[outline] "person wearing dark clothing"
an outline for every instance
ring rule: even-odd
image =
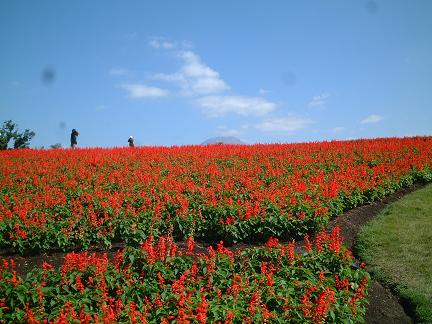
[[[79,134],[76,129],[72,129],[71,136],[71,147],[74,148],[76,147],[77,143],[77,138]]]
[[[130,147],[134,147],[134,140],[132,136],[130,136],[128,140],[129,146]]]

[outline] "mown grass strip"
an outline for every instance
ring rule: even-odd
[[[395,290],[403,300],[408,301],[412,306],[417,321],[421,323],[432,323],[432,184],[424,188],[408,195],[399,201],[392,204],[382,211],[380,215],[363,228],[359,236],[357,247],[359,255],[366,261],[369,269],[380,280]]]

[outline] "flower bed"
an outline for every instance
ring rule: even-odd
[[[14,248],[21,252],[61,249],[85,249],[94,244],[110,247],[113,242],[121,241],[128,245],[138,246],[150,235],[156,236],[171,235],[180,240],[191,236],[199,240],[215,241],[224,240],[227,244],[244,241],[265,241],[272,236],[289,239],[315,232],[327,224],[329,218],[345,210],[381,197],[415,181],[430,181],[432,177],[432,137],[416,137],[298,144],[202,146],[59,150],[24,150],[0,152],[0,248]]]
[[[277,239],[271,238],[264,247],[246,249],[235,254],[220,243],[215,250],[211,246],[206,254],[194,254],[194,241],[190,237],[187,251],[179,251],[172,238],[163,236],[156,240],[149,238],[138,248],[129,247],[116,255],[112,262],[106,256],[84,253],[71,253],[67,255],[61,268],[57,270],[48,264],[34,270],[24,279],[17,276],[12,261],[3,260],[3,264],[0,268],[0,317],[4,322],[51,323],[79,322],[84,323],[149,323],[207,323],[211,322],[232,323],[287,323],[362,322],[365,311],[365,296],[370,277],[362,267],[353,267],[351,253],[342,247],[339,229],[335,228],[331,234],[319,233],[311,244],[307,238],[302,253],[295,253],[294,242],[282,245]]]

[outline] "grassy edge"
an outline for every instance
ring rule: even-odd
[[[412,283],[431,281],[432,275],[432,266],[427,267],[427,263],[432,264],[432,256],[426,251],[432,251],[432,233],[432,217],[432,183],[423,188],[410,194],[398,201],[389,205],[373,220],[362,229],[358,236],[355,248],[357,254],[367,263],[369,271],[382,283],[393,291],[399,297],[408,313],[419,323],[432,323],[432,283],[421,286]],[[399,261],[401,266],[396,265]]]

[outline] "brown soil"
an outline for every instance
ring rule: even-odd
[[[331,220],[328,229],[331,230],[334,226],[339,225],[346,246],[352,250],[355,244],[356,238],[361,228],[381,211],[385,206],[422,187],[424,185],[416,184],[408,188],[401,189],[380,201],[353,209]],[[371,288],[369,288],[369,302],[366,313],[366,323],[371,324],[386,324],[413,323],[413,320],[409,317],[405,311],[401,301],[387,288],[382,285],[373,277]],[[0,257],[13,258],[16,263],[17,273],[24,277],[32,268],[42,265],[43,262],[48,262],[55,266],[61,266],[65,253],[61,252],[44,253],[38,255],[22,256],[15,254],[9,250],[0,250]],[[109,250],[94,248],[88,251],[94,252],[98,254],[107,253],[108,257],[112,259],[116,251],[124,247],[122,243],[118,243]],[[207,243],[198,243],[196,247],[196,252],[205,252],[211,244]],[[241,243],[229,247],[233,250],[240,250],[251,245]],[[185,242],[178,243],[180,249],[185,249]],[[299,253],[302,248],[298,247]]]

